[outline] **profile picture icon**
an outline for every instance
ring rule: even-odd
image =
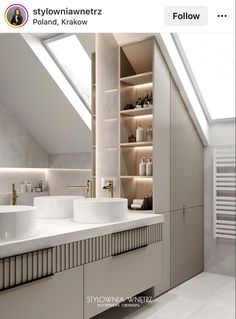
[[[28,13],[27,9],[22,5],[20,4],[13,4],[6,9],[5,14],[5,20],[8,25],[14,28],[19,28],[23,26],[27,23],[29,14]]]

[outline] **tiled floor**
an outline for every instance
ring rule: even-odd
[[[96,319],[119,319],[123,318],[128,319],[235,319],[235,279],[236,278],[209,273],[203,273],[175,288],[139,309],[138,310],[117,308],[109,310],[102,314],[96,317]]]

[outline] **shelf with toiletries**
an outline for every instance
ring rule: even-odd
[[[152,149],[151,147],[139,147],[137,148],[121,148],[120,153],[120,167],[121,177],[124,176],[128,176],[143,177],[141,178],[147,177],[151,178],[153,175],[153,169],[152,158],[153,154]]]
[[[147,115],[135,116],[121,116],[120,121],[121,132],[120,139],[121,144],[125,144],[130,143],[130,145],[138,143],[141,145],[150,146],[152,145],[153,137],[153,115],[151,114],[145,114]]]
[[[150,178],[144,180],[141,178],[121,178],[121,197],[124,197],[128,199],[128,208],[134,210],[147,210],[149,211],[153,209],[152,202],[152,192],[153,186],[152,179]]]
[[[120,103],[120,111],[124,114],[132,114],[132,112],[139,114],[144,113],[150,113],[153,107],[153,82],[136,85],[131,85],[125,82],[120,81],[120,90],[121,94]]]
[[[32,185],[30,182],[26,182],[22,181],[21,183],[16,185],[16,190],[18,194],[33,193],[38,193],[47,192],[49,188],[48,183],[44,180],[40,180],[36,185]]]

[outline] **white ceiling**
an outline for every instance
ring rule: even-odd
[[[49,154],[58,153],[66,153],[85,152],[91,150],[91,132],[84,122],[52,78],[25,41],[21,35],[13,34],[6,34],[1,36],[0,67],[0,96],[5,105],[13,111],[15,115],[28,130],[31,134]]]

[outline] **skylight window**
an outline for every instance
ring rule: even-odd
[[[57,36],[45,41],[45,43],[53,57],[56,62],[64,73],[67,78],[71,83],[84,102],[88,108],[91,108],[91,76],[92,72],[91,59],[80,42],[76,35],[70,35],[68,36]]]
[[[210,33],[206,34],[200,33],[179,33],[177,40],[180,39],[180,53],[183,48],[183,59],[187,59],[187,67],[189,70],[197,84],[207,113],[211,120],[215,120],[231,118],[235,117],[235,98],[234,94],[235,86],[235,53],[234,48],[235,44],[234,35],[230,33]]]

